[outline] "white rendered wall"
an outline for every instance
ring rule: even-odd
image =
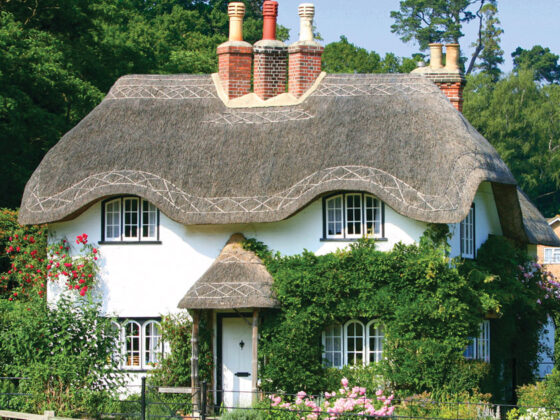
[[[491,185],[490,183],[484,181],[480,186],[474,198],[475,210],[475,241],[477,250],[487,239],[489,235],[502,235],[502,231],[497,210]],[[460,232],[459,223],[449,225],[450,230],[453,235],[450,241],[451,249],[450,257],[456,257],[460,255]]]
[[[321,241],[323,230],[322,200],[318,199],[300,212],[286,220],[273,223],[226,225],[185,226],[173,221],[161,212],[160,219],[160,245],[126,244],[100,245],[101,263],[99,290],[103,294],[104,309],[107,314],[122,317],[153,317],[178,311],[177,304],[194,283],[210,266],[232,234],[240,231],[248,238],[255,238],[265,243],[273,250],[288,256],[299,253],[306,249],[321,255],[347,246],[349,242]],[[53,240],[65,237],[72,243],[77,235],[87,232],[90,242],[96,243],[101,240],[101,203],[97,203],[74,220],[49,225],[49,232]],[[425,223],[402,216],[386,205],[385,210],[385,236],[389,240],[377,243],[379,250],[390,250],[398,241],[409,244],[419,240],[426,227]],[[475,198],[476,214],[476,239],[477,247],[484,242],[489,234],[502,234],[490,186],[486,184],[482,186]],[[458,255],[459,245],[457,225],[451,225],[455,232],[452,242],[452,255]],[[61,289],[50,283],[48,293],[49,299],[54,299]]]

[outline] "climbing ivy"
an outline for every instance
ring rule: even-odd
[[[453,394],[480,388],[491,389],[499,400],[509,397],[503,391],[508,380],[505,374],[497,380],[496,368],[503,370],[508,358],[514,357],[524,373],[518,380],[529,381],[536,357],[538,328],[546,319],[546,312],[558,307],[556,298],[545,299],[547,288],[556,288],[520,248],[501,238],[491,238],[480,250],[476,261],[449,260],[447,240],[450,233],[446,226],[434,225],[429,227],[418,245],[397,244],[390,252],[377,251],[373,240],[363,239],[343,250],[319,256],[307,251],[293,257],[274,254],[263,244],[251,238],[243,245],[261,257],[275,281],[274,286],[281,308],[264,313],[259,344],[261,387],[266,391],[296,392],[303,389],[309,393],[324,391],[332,381],[332,370],[325,368],[322,359],[321,333],[330,324],[342,324],[349,319],[378,320],[385,326],[384,359],[377,368],[386,383],[401,395],[419,393],[427,391],[437,394]],[[498,362],[489,370],[486,363],[464,359],[463,354],[470,337],[477,336],[480,324],[487,314],[498,316],[493,322],[492,351]],[[511,346],[498,351],[497,346],[507,343],[511,345],[522,336],[523,350],[510,353]],[[499,248],[506,249],[504,258],[496,258],[494,254]],[[502,325],[510,326],[501,332]],[[527,335],[529,327],[534,330]]]

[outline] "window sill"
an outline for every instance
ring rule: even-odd
[[[356,242],[360,239],[364,239],[362,238],[319,238],[320,242]],[[372,239],[376,242],[387,242],[389,238],[370,238]]]
[[[161,245],[163,241],[99,241],[98,244],[101,245]]]

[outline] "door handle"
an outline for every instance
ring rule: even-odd
[[[235,373],[235,376],[240,377],[249,377],[250,375],[250,373],[248,372],[239,372]]]

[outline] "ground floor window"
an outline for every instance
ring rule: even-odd
[[[153,319],[133,320],[127,319],[119,322],[115,322],[115,327],[119,332],[119,350],[122,355],[122,366],[125,369],[138,370],[146,370],[157,366],[164,351],[164,344],[161,335],[161,325],[158,319]]]
[[[381,360],[383,347],[383,327],[376,321],[371,321],[364,323],[359,320],[351,320],[343,325],[332,325],[326,328],[323,334],[323,358],[327,366],[340,368],[346,365],[364,365]]]
[[[472,359],[479,360],[490,363],[490,324],[489,320],[484,320],[480,325],[480,334],[476,337],[472,337],[470,342],[465,351],[464,354],[467,359]]]

